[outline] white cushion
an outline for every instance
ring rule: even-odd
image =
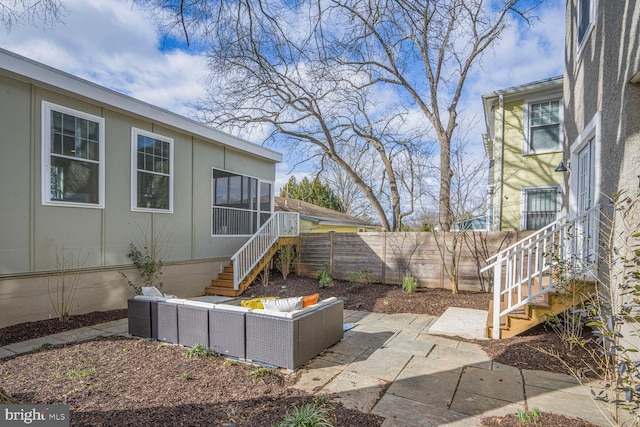
[[[239,312],[243,312],[247,313],[252,311],[252,309],[245,307],[226,304],[215,304],[215,310],[235,311]]]
[[[184,305],[199,307],[210,309],[213,309],[216,305],[213,303],[201,301],[187,300],[185,300]]]
[[[303,297],[291,297],[293,298],[273,299],[267,299],[261,300],[265,311],[285,312],[289,312],[303,308],[302,307],[302,303]]]
[[[164,297],[164,295],[154,286],[150,286],[152,287],[141,287],[142,295],[147,296],[160,297]]]
[[[167,299],[166,297],[148,296],[141,295],[138,295],[134,296],[135,301],[136,300],[149,301],[166,301]]]
[[[287,318],[291,319],[315,310],[322,306],[327,305],[337,300],[337,297],[331,297],[316,303],[316,304],[299,309],[289,312],[282,312],[262,310],[253,310],[253,313],[261,314],[266,315],[270,315],[276,317]]]

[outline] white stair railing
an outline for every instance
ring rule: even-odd
[[[299,235],[299,214],[286,212],[275,212],[260,228],[231,258],[233,263],[234,283],[234,290],[239,289],[239,285],[242,281],[252,270],[259,262],[280,237],[294,237]]]
[[[596,253],[599,225],[599,209],[595,207],[569,220],[564,217],[508,247],[487,260],[489,264],[479,272],[493,271],[493,313],[492,338],[500,339],[500,318],[530,303],[545,294],[554,290],[557,284],[583,274],[593,267]]]

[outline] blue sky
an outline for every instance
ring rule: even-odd
[[[185,116],[192,117],[194,101],[205,96],[204,84],[207,73],[204,59],[199,49],[192,47],[188,48],[180,41],[160,37],[153,23],[144,12],[132,4],[131,0],[63,0],[68,14],[54,28],[44,28],[37,22],[15,26],[8,32],[0,30],[0,47]],[[547,0],[537,12],[538,17],[531,26],[514,25],[506,29],[502,37],[484,57],[481,68],[469,78],[460,108],[460,116],[467,122],[475,123],[469,134],[473,156],[483,156],[481,137],[483,130],[483,121],[481,95],[495,90],[562,74],[564,58],[565,1]],[[289,179],[291,166],[288,154],[284,151],[284,163],[278,166],[276,192]],[[262,134],[240,135],[256,143],[262,143]],[[304,170],[297,170],[293,173],[300,179],[305,175]]]

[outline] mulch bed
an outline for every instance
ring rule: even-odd
[[[47,348],[27,354],[0,360],[0,388],[22,402],[51,404],[66,403],[72,406],[72,425],[154,426],[159,425],[268,426],[277,423],[295,406],[313,402],[314,398],[289,387],[296,382],[297,375],[270,369],[267,376],[255,379],[257,366],[215,357],[188,358],[184,348],[133,338],[112,337]],[[307,295],[318,291],[323,299],[332,296],[343,298],[346,309],[391,313],[415,313],[439,316],[450,306],[487,310],[490,294],[478,292],[462,292],[454,296],[449,289],[424,289],[411,294],[403,293],[399,287],[376,284],[358,287],[347,282],[334,280],[334,287],[320,288],[316,280],[290,275],[286,280],[274,273],[266,286],[261,283],[253,284],[243,296],[278,295],[282,297]],[[587,354],[580,349],[570,352],[564,351],[561,339],[541,325],[522,335],[504,340],[476,341],[495,361],[524,369],[535,369],[567,373],[563,363],[536,350],[540,348],[557,353],[573,367]],[[1,345],[126,317],[126,309],[72,316],[66,323],[56,319],[22,324],[0,329]],[[329,412],[335,426],[378,427],[384,419],[348,409],[339,404],[332,404]],[[578,427],[591,425],[583,421],[550,414],[543,414],[542,421],[535,425]],[[482,421],[488,427],[526,426],[514,415],[509,417],[487,418]]]

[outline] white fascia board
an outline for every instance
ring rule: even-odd
[[[246,153],[276,162],[282,162],[283,154],[267,148],[204,125],[195,121],[88,81],[29,59],[0,48],[0,69],[24,77],[29,81],[34,81],[58,90],[72,93],[111,107],[117,110],[141,116],[153,121],[221,144]]]
[[[493,98],[497,99],[502,94],[506,102],[511,100],[529,97],[531,93],[540,93],[541,95],[546,91],[555,92],[559,91],[562,92],[563,80],[563,76],[559,76],[550,78],[504,89],[499,90],[483,95],[483,100],[487,99],[488,100]]]

